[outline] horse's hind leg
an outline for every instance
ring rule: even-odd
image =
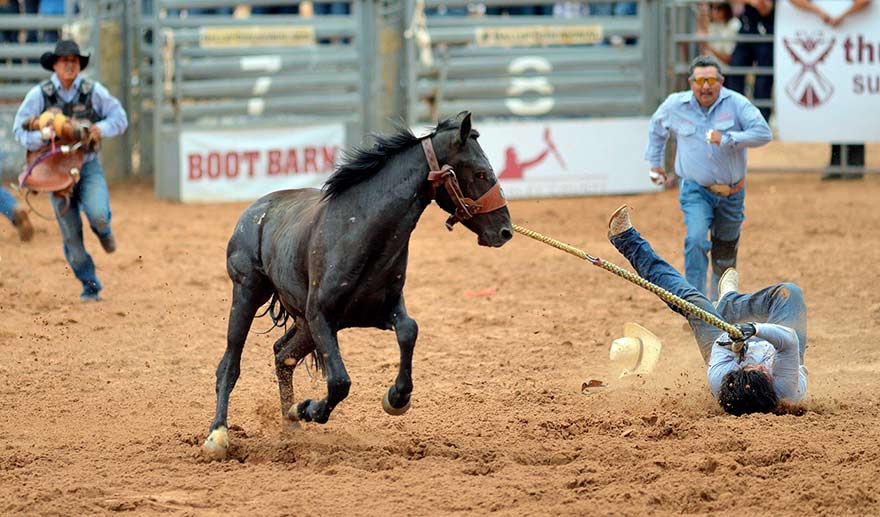
[[[240,361],[246,338],[257,310],[269,299],[271,292],[265,285],[247,286],[234,282],[232,303],[229,317],[226,350],[216,370],[216,390],[217,398],[215,416],[210,428],[210,433],[203,446],[203,451],[210,459],[225,460],[228,446],[227,415],[229,398],[240,373]]]
[[[294,429],[298,426],[293,400],[294,395],[292,378],[294,370],[299,361],[309,353],[313,351],[315,346],[308,328],[304,323],[302,319],[298,319],[295,324],[274,344],[276,374],[278,382],[282,417],[282,427],[286,429]]]
[[[402,295],[392,314],[392,321],[396,334],[400,350],[400,360],[399,371],[395,382],[388,390],[383,400],[383,408],[389,415],[401,415],[408,411],[411,405],[411,393],[413,389],[412,376],[412,361],[414,348],[418,333],[418,325],[407,313]]]

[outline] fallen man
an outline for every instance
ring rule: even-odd
[[[711,391],[725,411],[733,415],[773,411],[783,401],[791,403],[802,400],[806,391],[806,369],[803,364],[806,341],[806,308],[800,287],[792,283],[775,284],[752,294],[738,293],[738,276],[735,270],[728,268],[719,281],[719,300],[716,307],[675,269],[656,254],[650,245],[631,224],[628,208],[625,204],[613,213],[609,222],[609,237],[612,243],[642,277],[725,321],[732,323],[743,333],[745,344],[741,356],[731,350],[732,341],[727,333],[694,316],[686,316],[708,369],[708,379]],[[684,315],[676,306],[669,305],[672,310]]]

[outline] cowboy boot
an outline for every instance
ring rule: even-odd
[[[628,205],[624,204],[616,210],[611,216],[609,220],[609,238],[616,236],[632,228],[628,210],[629,209]]]
[[[728,268],[722,275],[719,280],[718,287],[718,298],[719,302],[728,292],[738,292],[738,280],[739,282],[738,272],[733,268]]]
[[[20,241],[26,242],[32,239],[34,231],[29,219],[26,209],[17,206],[13,210],[13,224],[19,232]]]

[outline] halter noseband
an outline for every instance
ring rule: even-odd
[[[429,167],[428,180],[432,186],[432,199],[436,199],[436,189],[442,183],[456,207],[454,214],[450,215],[445,224],[448,230],[452,231],[454,224],[459,221],[470,219],[475,215],[492,212],[504,207],[507,203],[501,188],[500,182],[496,182],[489,190],[476,200],[464,196],[461,189],[453,168],[447,164],[440,167],[430,137],[422,138],[421,143]]]

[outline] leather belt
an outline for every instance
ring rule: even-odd
[[[733,185],[719,184],[710,185],[706,187],[710,191],[719,196],[724,197],[740,192],[744,188],[745,182],[745,177],[737,183]]]

